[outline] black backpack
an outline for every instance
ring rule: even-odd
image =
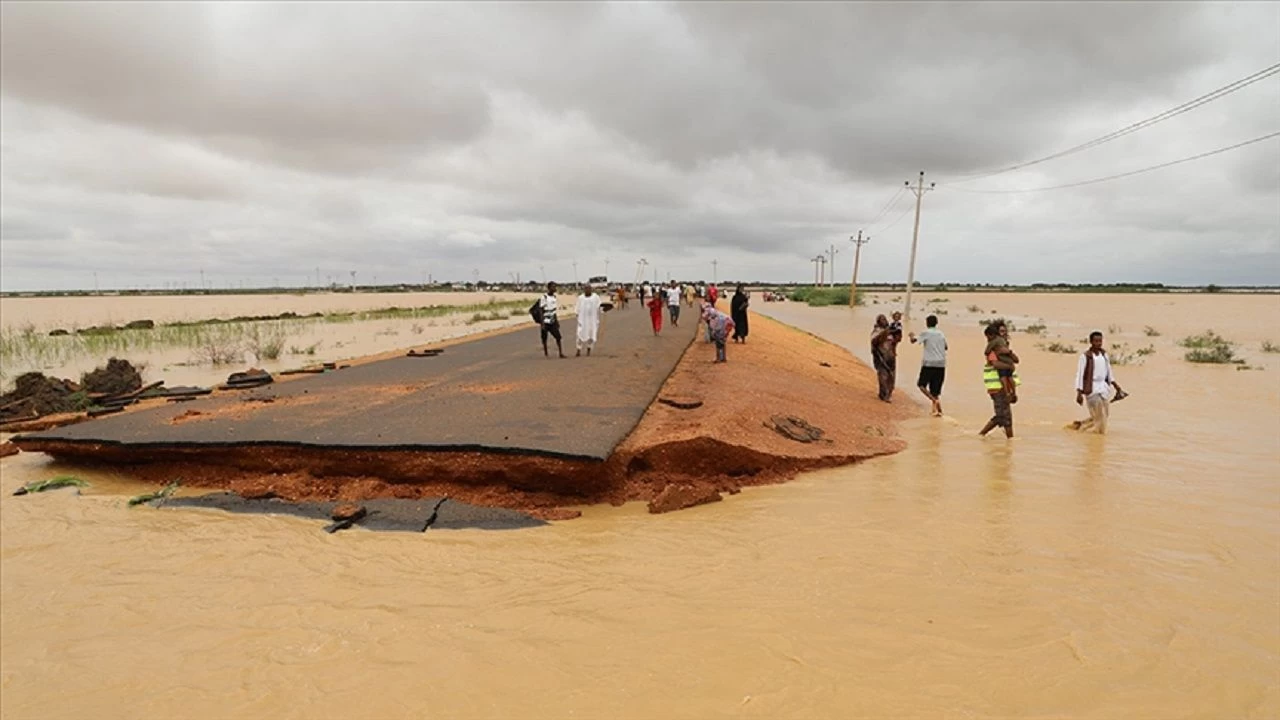
[[[542,305],[541,298],[537,299],[529,309],[530,314],[536,323],[541,324],[544,319],[544,310]]]

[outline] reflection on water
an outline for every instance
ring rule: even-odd
[[[1274,718],[1280,715],[1280,531],[1280,444],[1280,367],[1252,373],[1184,364],[1172,342],[1213,315],[1215,330],[1242,340],[1266,337],[1271,298],[955,295],[943,324],[952,347],[943,418],[905,422],[906,452],[859,465],[811,473],[788,485],[751,489],[716,504],[650,517],[641,505],[589,508],[581,519],[523,533],[325,534],[303,521],[125,508],[122,497],[140,489],[130,478],[109,471],[61,467],[95,483],[85,496],[8,497],[17,484],[56,472],[43,457],[23,455],[0,464],[0,695],[5,717],[379,717],[549,718],[872,717]],[[1081,413],[1070,390],[1075,358],[1038,351],[1028,335],[1013,338],[1024,365],[1018,439],[975,436],[991,410],[979,378],[980,327],[963,308],[969,301],[1044,318],[1051,328],[1120,324],[1139,341],[1146,323],[1164,331],[1146,364],[1117,369],[1132,397],[1116,407],[1105,439],[1062,429]],[[766,306],[786,321],[862,350],[866,312]],[[899,361],[909,382],[918,358],[909,347]]]

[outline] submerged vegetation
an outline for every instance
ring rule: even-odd
[[[59,476],[51,479],[29,482],[21,487],[12,494],[17,495],[23,495],[31,493],[36,493],[64,487],[74,487],[81,488],[88,487],[89,483],[73,476]]]
[[[1184,357],[1188,361],[1197,363],[1220,364],[1245,364],[1245,359],[1235,356],[1235,344],[1209,329],[1202,334],[1185,337],[1177,344],[1188,349]]]
[[[1046,345],[1042,344],[1037,346],[1049,352],[1063,354],[1074,354],[1078,351],[1076,347],[1058,341],[1054,341]]]
[[[1156,352],[1153,345],[1148,345],[1144,347],[1135,349],[1131,349],[1126,345],[1122,343],[1113,343],[1107,353],[1113,365],[1121,366],[1139,363],[1146,357]]]
[[[250,354],[255,360],[276,360],[288,349],[290,354],[315,355],[318,343],[302,347],[290,346],[289,339],[328,323],[350,323],[372,320],[412,320],[419,327],[417,320],[453,316],[467,316],[497,319],[523,314],[528,302],[524,300],[500,301],[491,298],[488,302],[459,306],[395,307],[355,312],[303,315],[293,313],[264,317],[244,317],[158,324],[147,321],[136,321],[123,327],[99,326],[74,330],[55,330],[51,333],[40,332],[33,324],[0,328],[0,382],[29,370],[64,366],[79,359],[129,355],[184,348],[190,350],[194,361],[215,366],[240,363]]]
[[[180,480],[173,480],[160,490],[142,494],[132,497],[127,504],[131,507],[157,500],[165,500],[178,490],[180,484]]]
[[[850,295],[850,287],[798,287],[790,294],[789,299],[798,302],[805,302],[814,307],[838,305],[848,306]],[[855,300],[856,305],[865,305],[863,291],[859,288]]]

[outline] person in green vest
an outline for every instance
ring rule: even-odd
[[[980,432],[980,436],[984,436],[997,427],[1003,428],[1007,438],[1014,438],[1013,420],[1009,393],[999,371],[1006,370],[1011,373],[1010,382],[1014,386],[1021,381],[1012,373],[1018,360],[1016,356],[1012,356],[1012,364],[1002,359],[995,351],[986,354],[983,372],[984,385],[993,403],[994,412],[992,417]],[[984,328],[989,347],[993,339],[999,336],[1000,330],[995,322]]]

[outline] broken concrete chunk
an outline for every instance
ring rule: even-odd
[[[809,443],[821,440],[824,434],[823,430],[810,424],[801,417],[774,415],[764,425],[770,428],[787,438],[804,443]]]

